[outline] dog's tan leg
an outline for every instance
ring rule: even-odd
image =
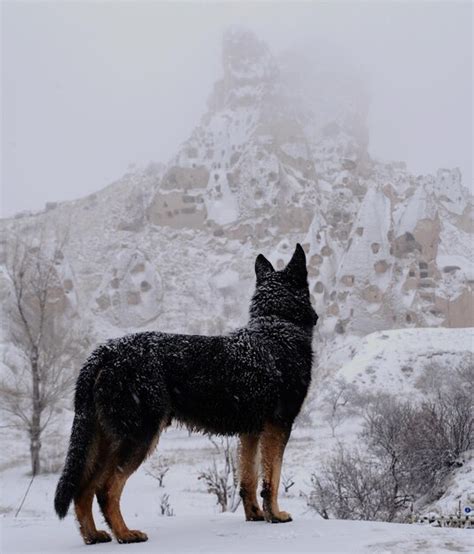
[[[120,500],[123,489],[128,478],[131,472],[121,472],[118,467],[111,477],[109,477],[98,495],[99,502],[104,516],[114,535],[119,543],[143,542],[149,539],[146,534],[138,530],[130,530],[125,523],[120,510]]]
[[[93,544],[111,541],[111,537],[107,532],[96,528],[92,513],[92,507],[95,490],[95,483],[92,483],[89,487],[81,492],[74,502],[77,519],[79,523],[79,529],[85,543],[88,544]]]
[[[122,457],[119,451],[118,460],[113,460],[107,469],[107,477],[101,487],[97,492],[97,498],[102,512],[108,525],[119,543],[124,543],[143,542],[148,540],[147,535],[139,530],[130,530],[123,519],[120,508],[120,499],[127,480],[134,471],[140,466],[148,451],[149,445],[141,447],[134,451],[130,452],[132,448],[129,444],[123,446],[120,450],[126,457],[126,461],[121,460]]]
[[[261,446],[263,481],[263,485],[261,495],[263,499],[263,509],[265,520],[274,523],[287,522],[292,521],[291,514],[280,510],[278,504],[278,490],[281,472],[282,461],[285,448],[289,438],[290,430],[271,424],[266,424],[263,431],[260,442]]]
[[[88,544],[93,544],[111,541],[111,536],[105,531],[96,529],[92,511],[92,507],[94,495],[104,476],[104,469],[99,462],[99,451],[102,445],[100,437],[96,435],[91,447],[81,487],[74,499],[74,504],[76,516],[79,524],[79,529],[85,543]]]
[[[256,491],[258,483],[258,466],[257,459],[258,455],[259,435],[250,435],[246,434],[240,436],[240,495],[242,499],[246,518],[247,521],[260,521],[264,520],[263,513],[258,504]]]

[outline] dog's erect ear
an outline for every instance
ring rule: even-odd
[[[275,271],[271,263],[261,254],[259,254],[256,259],[255,264],[255,270],[257,278],[257,282]]]
[[[307,283],[307,279],[306,256],[304,251],[299,242],[296,247],[295,251],[290,261],[287,265],[285,269],[283,270],[286,275],[299,284],[303,284],[303,285]]]

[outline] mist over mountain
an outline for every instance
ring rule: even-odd
[[[462,185],[459,170],[440,168],[435,175],[411,176],[402,161],[386,164],[372,159],[368,152],[369,136],[367,122],[369,99],[361,78],[350,67],[334,72],[321,52],[318,65],[291,52],[276,59],[265,44],[244,27],[231,27],[225,34],[222,47],[222,72],[209,96],[208,108],[186,142],[166,165],[150,164],[147,168],[133,171],[101,191],[76,201],[48,205],[44,212],[2,221],[4,249],[8,249],[9,236],[20,232],[25,237],[40,225],[52,230],[68,229],[69,241],[64,245],[63,264],[69,265],[66,298],[74,297],[75,315],[90,322],[95,339],[136,329],[153,328],[174,331],[216,333],[244,322],[253,284],[253,259],[263,251],[279,269],[287,262],[295,242],[300,241],[308,254],[311,296],[321,318],[319,328],[321,336],[368,333],[380,329],[422,326],[468,327],[473,324],[472,225],[472,198]]]

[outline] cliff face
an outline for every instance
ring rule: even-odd
[[[245,322],[248,302],[253,286],[253,259],[262,250],[278,269],[285,265],[297,241],[302,242],[308,255],[311,294],[320,317],[319,328],[323,339],[337,335],[364,334],[380,329],[420,326],[473,326],[472,219],[472,198],[461,184],[459,170],[439,169],[435,176],[412,176],[402,163],[381,164],[368,155],[367,94],[354,77],[331,75],[322,52],[320,66],[287,56],[277,61],[263,43],[246,30],[233,28],[224,36],[222,77],[216,84],[200,123],[167,166],[156,165],[125,175],[120,181],[87,198],[51,206],[43,213],[3,221],[3,264],[14,234],[27,237],[44,225],[51,231],[69,228],[69,239],[61,252],[68,265],[68,298],[74,293],[75,314],[91,323],[95,340],[132,330],[155,328],[170,331],[215,333]],[[2,289],[8,291],[8,280],[3,273]]]

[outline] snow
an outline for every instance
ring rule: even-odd
[[[389,258],[389,250],[390,246],[387,237],[391,220],[390,215],[390,202],[380,189],[374,186],[368,190],[360,207],[357,219],[353,226],[354,231],[351,236],[352,244],[338,269],[338,277],[349,274],[356,275],[359,281],[369,280],[373,273],[374,263],[379,259]],[[380,244],[380,249],[377,255],[373,254],[371,246],[374,242]],[[387,272],[385,287],[387,286],[390,273]],[[355,230],[362,229],[361,237]]]
[[[466,232],[462,232],[448,221],[444,219],[441,235],[441,241],[439,248],[438,256],[457,256],[460,258],[464,258],[464,262],[460,267],[468,266],[472,266],[474,251],[474,247],[471,234]]]
[[[432,512],[445,516],[453,513],[453,508],[458,508],[460,501],[461,505],[461,510],[466,506],[474,507],[474,449],[466,452],[461,456],[462,466],[455,469],[452,474],[448,477],[446,490],[440,498],[432,504],[426,507],[425,512]]]
[[[399,236],[407,232],[412,233],[420,219],[434,219],[436,215],[437,205],[424,187],[420,184],[414,194],[410,197],[405,205],[401,204],[394,215],[394,219],[396,224],[397,235]]]
[[[280,553],[347,553],[402,554],[417,552],[427,552],[439,554],[457,552],[472,552],[472,532],[460,529],[443,529],[414,525],[390,524],[367,522],[320,520],[304,517],[287,524],[274,525],[261,522],[245,522],[241,514],[210,516],[199,514],[191,514],[184,517],[153,517],[148,515],[130,523],[142,525],[149,531],[149,542],[124,546],[114,543],[93,546],[93,552],[167,553],[261,553],[265,552]],[[68,518],[63,524],[49,518],[34,519],[21,518],[2,521],[2,551],[6,553],[62,553],[89,552],[90,548],[81,543],[72,518]]]
[[[220,186],[220,198],[214,198],[210,197],[211,192],[205,197],[205,201],[208,217],[220,225],[224,225],[235,221],[239,215],[239,209],[237,201],[230,189],[224,172],[214,170],[210,177],[210,181],[214,179],[213,175],[218,175],[220,178],[218,182]]]
[[[187,430],[171,428],[163,434],[155,454],[131,477],[125,489],[122,504],[125,519],[131,528],[138,528],[148,533],[149,541],[145,544],[119,546],[115,543],[94,546],[95,552],[115,552],[118,548],[133,552],[292,552],[391,553],[426,552],[435,553],[472,551],[472,532],[462,529],[437,529],[429,526],[372,522],[324,520],[309,510],[301,493],[309,492],[311,473],[317,470],[321,461],[337,443],[351,444],[357,439],[353,419],[340,426],[335,437],[330,436],[329,428],[317,406],[311,405],[313,423],[308,427],[297,427],[293,432],[285,454],[283,475],[292,474],[295,485],[287,494],[280,489],[280,507],[293,513],[294,521],[287,524],[245,523],[241,506],[235,514],[220,514],[213,497],[206,493],[203,483],[198,478],[199,472],[212,462],[213,448],[205,437],[195,434],[188,436]],[[358,384],[372,391],[382,387],[389,392],[411,396],[415,393],[414,375],[418,375],[426,362],[434,359],[450,368],[459,358],[473,349],[474,329],[407,329],[372,333],[365,338],[343,337],[331,344],[330,353],[320,360],[320,365],[329,367],[329,383],[336,377],[357,378]],[[13,517],[29,483],[27,442],[24,437],[7,429],[1,429],[2,458],[0,514],[1,552],[25,552],[50,553],[79,552],[84,548],[71,513],[62,523],[53,514],[52,502],[58,474],[41,475],[36,478],[18,518]],[[472,485],[473,458],[466,454],[466,463],[453,474],[448,488],[438,503],[429,508],[446,515],[456,509],[458,501],[467,502]],[[146,472],[157,455],[168,462],[171,468],[166,475],[163,488]],[[65,446],[71,418],[66,412],[55,431],[56,444]],[[171,517],[159,516],[160,498],[165,493],[170,495],[170,503],[176,515]],[[376,367],[375,382],[361,378],[370,367]],[[222,283],[232,282],[235,277],[230,270],[222,273]],[[400,369],[410,363],[414,374],[407,377]],[[99,528],[105,527],[95,505],[95,516]],[[323,394],[327,386],[323,383],[321,387]],[[402,375],[404,384],[398,380]]]
[[[353,358],[342,366],[336,376],[368,388],[372,391],[387,392],[408,398],[420,394],[417,383],[423,372],[433,364],[444,367],[448,370],[454,368],[463,359],[469,359],[474,351],[474,328],[449,329],[441,328],[421,328],[419,329],[406,329],[390,330],[372,333],[362,339]]]
[[[222,289],[229,287],[237,286],[239,283],[239,274],[235,271],[231,269],[226,269],[218,274],[213,278],[213,282],[217,288]]]
[[[473,273],[473,267],[474,263],[465,256],[455,255],[448,255],[438,254],[437,259],[438,266],[442,269],[447,266],[456,266],[461,269],[466,268],[464,272],[470,275]]]
[[[221,514],[213,496],[206,493],[204,485],[198,478],[199,472],[211,463],[214,449],[206,438],[197,434],[189,435],[185,429],[172,428],[164,433],[155,453],[128,481],[122,499],[123,515],[129,526],[146,532],[150,538],[147,543],[123,546],[113,543],[93,546],[93,552],[175,552],[284,553],[317,552],[401,554],[416,552],[445,553],[450,552],[469,552],[472,546],[472,532],[461,529],[439,529],[428,526],[355,521],[324,520],[309,510],[301,494],[309,491],[311,472],[317,470],[321,457],[328,453],[331,443],[324,438],[325,431],[321,425],[316,428],[298,427],[293,431],[285,455],[282,475],[292,475],[296,485],[286,493],[280,488],[279,501],[281,509],[289,510],[295,520],[291,523],[275,525],[259,522],[245,523],[241,505],[235,514]],[[27,443],[18,436],[13,437],[2,430],[2,443],[8,452],[4,459],[1,477],[0,521],[1,551],[7,553],[57,553],[88,552],[79,535],[72,512],[61,522],[55,517],[52,505],[58,474],[39,475],[34,481],[19,517],[14,516],[29,483]],[[470,466],[458,469],[454,496],[442,499],[447,512],[458,505],[456,493],[471,487]],[[147,472],[157,456],[169,463],[170,469],[165,477],[163,489]],[[174,517],[159,516],[160,498],[165,493],[170,495],[170,503],[175,513]],[[63,430],[58,430],[57,441],[64,444],[71,420],[63,417]],[[94,512],[98,528],[106,528],[98,509],[95,505]],[[347,435],[338,435],[338,441],[351,441],[347,428]]]
[[[283,152],[289,156],[296,159],[298,158],[307,159],[308,155],[308,150],[306,144],[303,142],[289,142],[281,145],[280,147]]]
[[[131,477],[124,491],[122,506],[125,519],[131,528],[137,528],[147,532],[150,540],[146,543],[124,546],[114,543],[93,546],[93,552],[159,552],[168,553],[203,552],[254,553],[267,552],[282,553],[317,552],[403,554],[416,551],[438,553],[453,552],[469,552],[473,534],[463,529],[439,529],[426,526],[353,521],[324,520],[308,511],[298,489],[306,490],[308,478],[302,477],[301,469],[312,462],[315,444],[307,434],[297,430],[290,440],[283,468],[283,475],[289,470],[297,470],[295,492],[286,494],[280,491],[280,504],[283,509],[289,509],[295,519],[291,523],[274,525],[263,522],[245,523],[241,506],[234,514],[220,514],[211,496],[206,494],[197,478],[199,467],[206,466],[213,456],[207,439],[199,435],[188,436],[186,431],[172,429],[164,434],[156,451],[170,462],[170,469],[164,480],[164,488],[159,488],[157,482],[146,474],[147,462]],[[2,486],[1,551],[7,553],[58,553],[89,552],[79,535],[74,518],[70,513],[63,522],[54,517],[52,501],[58,475],[41,475],[35,479],[21,513],[17,519],[14,515],[30,479],[24,466],[9,468],[2,473]],[[176,515],[172,517],[158,516],[160,496],[167,492]],[[98,528],[105,528],[96,506],[95,513]]]
[[[465,207],[468,190],[467,188],[462,186],[462,175],[458,167],[451,170],[445,169],[438,169],[436,176],[436,179],[433,184],[433,188],[435,192],[440,198],[444,206],[450,211],[458,214],[462,213]]]

